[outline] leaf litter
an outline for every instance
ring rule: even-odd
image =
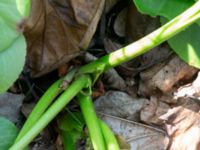
[[[176,150],[199,150],[200,140],[200,103],[199,98],[200,94],[199,74],[197,69],[188,65],[180,59],[172,52],[167,43],[164,43],[145,54],[106,72],[98,79],[102,86],[95,85],[94,88],[100,91],[105,90],[99,93],[95,99],[95,107],[100,117],[112,128],[116,135],[122,149],[163,150],[163,149]],[[19,80],[18,90],[19,94],[6,98],[5,104],[0,105],[0,113],[15,123],[20,115],[19,110],[21,109],[24,117],[27,117],[37,99],[31,92],[25,102],[21,96],[18,105],[13,105],[14,99],[21,95],[26,95],[30,89],[40,96],[45,91],[49,84],[58,78],[60,71],[64,65],[66,73],[68,67],[79,66],[96,59],[103,54],[113,51],[144,36],[160,26],[159,18],[154,18],[140,14],[136,9],[132,2],[117,0],[102,1],[98,0],[93,1],[53,0],[46,1],[34,0],[32,6],[31,17],[25,23],[24,34],[28,43],[26,65],[23,74]],[[30,148],[35,150],[44,149],[63,149],[62,144],[56,123],[53,123],[33,142]],[[68,108],[74,110],[78,109],[76,102],[71,102]],[[28,90],[22,81],[25,76],[28,77],[29,83]],[[84,144],[79,141],[79,145],[77,149],[82,149]],[[6,113],[1,113],[4,109]],[[13,110],[8,112],[9,108]],[[11,101],[11,105],[7,104]],[[12,117],[9,117],[12,112]]]

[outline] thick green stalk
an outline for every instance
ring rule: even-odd
[[[180,32],[200,18],[200,1],[197,1],[196,3],[184,12],[163,26],[148,35],[133,43],[127,46],[109,54],[105,56],[104,56],[97,60],[89,64],[84,66],[79,70],[79,74],[100,72],[99,70],[99,66],[101,66],[101,72],[103,72],[111,68],[130,60],[148,51],[152,48],[162,43],[170,38]]]
[[[44,94],[40,99],[36,106],[34,108],[32,112],[31,113],[23,126],[23,127],[20,131],[20,132],[17,137],[15,141],[16,143],[28,130],[29,132],[29,130],[38,120],[48,107],[52,102],[57,95],[58,97],[58,94],[62,91],[59,87],[60,83],[61,85],[61,80],[56,81],[53,85],[50,86],[50,87]]]
[[[66,105],[77,93],[87,85],[90,79],[91,78],[87,75],[82,75],[69,86],[58,98],[49,108],[40,118],[30,130],[22,137],[21,137],[19,141],[15,143],[14,144],[9,150],[21,150],[24,148],[38,135],[55,117]]]
[[[109,150],[120,150],[120,148],[116,139],[112,131],[108,126],[108,125],[101,120],[99,118],[99,122],[103,135],[104,138],[106,143],[106,149]]]
[[[67,87],[66,83],[70,83],[72,80],[74,76],[76,69],[72,69],[64,78],[62,78],[51,85],[41,98],[40,97],[39,101],[32,111],[22,128],[19,133],[15,141],[16,142],[24,135],[29,131],[32,126],[33,126],[46,110],[50,105],[55,98]]]
[[[91,100],[90,96],[87,96],[81,93],[80,92],[77,96],[77,97],[79,101],[81,110],[83,114],[84,120],[85,118],[86,125],[89,131],[89,133],[93,146],[94,150],[106,150],[106,148],[104,140],[102,133],[97,116],[93,106],[92,100]]]

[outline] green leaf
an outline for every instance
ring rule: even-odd
[[[0,89],[0,93],[1,93],[7,90],[18,77],[23,68],[25,62],[26,46],[25,40],[23,36],[24,35],[20,35],[6,50],[0,52]]]
[[[79,138],[80,140],[80,138],[82,134],[83,133],[76,130],[71,130],[73,131],[68,132],[70,131],[62,131],[61,134],[64,146],[64,149],[67,150],[76,150],[76,143]]]
[[[174,51],[186,62],[190,65],[194,66],[198,68],[200,68],[200,43],[198,39],[200,39],[200,29],[198,25],[194,24],[192,25],[182,32],[175,36],[169,40],[168,41],[169,44]]]
[[[17,135],[17,131],[18,133],[17,129],[13,123],[6,119],[2,117],[0,117],[0,150],[8,150],[9,148],[13,143]]]
[[[31,2],[30,0],[1,0],[0,3],[0,51],[2,51],[9,47],[16,39],[21,33],[17,32],[18,25],[23,19],[23,18],[28,16],[29,15]]]
[[[21,15],[25,17],[28,17],[30,13],[31,4],[31,0],[16,0],[17,8]]]
[[[72,112],[74,113],[67,113],[59,119],[59,128],[62,130],[66,131],[70,131],[74,130],[74,129],[78,131],[82,131],[83,128],[85,123],[84,124],[84,120],[81,113],[77,112]]]
[[[200,68],[200,44],[197,39],[200,39],[200,29],[198,25],[200,25],[200,21],[198,21],[197,24],[192,25],[182,32],[170,39],[168,42],[171,48],[185,61],[190,65]],[[143,13],[148,14],[152,16],[161,16],[161,21],[162,25],[173,18],[181,13],[189,7],[195,3],[195,1],[193,0],[134,0],[135,3],[139,11]]]
[[[6,20],[3,20],[0,16],[0,52],[7,49],[16,39],[19,35],[19,33],[11,27],[8,25],[7,24],[5,21]]]
[[[61,117],[60,117],[58,121],[59,125],[59,129],[61,130],[61,136],[63,141],[64,147],[65,150],[75,150],[76,143],[78,139],[80,139],[82,134],[85,122],[84,121],[82,114],[79,112],[70,112],[68,113],[67,113]]]
[[[29,15],[31,2],[30,0],[1,0],[0,3],[0,93],[6,91],[12,84],[17,78],[22,70],[23,66],[25,62],[26,46],[24,38],[22,34],[23,33],[21,33],[17,31],[18,27],[18,23],[19,24],[23,21],[24,17],[26,17]]]
[[[192,0],[134,0],[136,6],[140,12],[151,15],[152,16],[161,16],[165,17],[170,20],[181,13],[188,8],[193,4],[194,4],[194,1]]]

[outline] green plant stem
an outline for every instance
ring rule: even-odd
[[[40,99],[36,106],[34,108],[32,112],[31,113],[23,126],[23,127],[20,131],[20,132],[17,137],[15,141],[16,142],[23,136],[24,136],[25,133],[30,130],[30,129],[38,120],[48,107],[52,102],[56,96],[58,96],[62,90],[59,87],[59,86],[61,83],[61,79],[60,79],[50,86],[50,87],[44,94]]]
[[[104,140],[102,133],[97,116],[93,106],[92,100],[91,100],[90,96],[87,96],[81,93],[80,92],[77,96],[77,97],[79,101],[81,110],[83,114],[84,120],[85,118],[86,125],[89,131],[89,133],[93,146],[94,150],[106,150],[106,148]]]
[[[37,121],[42,115],[50,105],[53,101],[67,86],[65,83],[70,83],[72,80],[75,73],[76,69],[72,69],[67,75],[59,80],[52,84],[39,100],[39,101],[34,108],[23,126],[18,135],[15,141],[16,142],[22,137],[26,134],[26,132],[30,130],[30,129]]]
[[[152,48],[162,43],[170,38],[180,32],[200,18],[200,1],[197,1],[196,3],[184,12],[163,26],[148,35],[133,43],[127,46],[109,54],[104,56],[97,60],[80,68],[79,73],[78,71],[79,74],[100,72],[99,71],[97,66],[101,66],[102,70],[101,72],[103,72],[111,68],[130,60],[148,51]]]
[[[66,105],[77,93],[87,85],[90,79],[91,78],[87,75],[82,75],[69,86],[58,98],[48,109],[40,118],[35,124],[19,141],[15,143],[14,144],[9,150],[21,150],[27,146],[45,127],[48,123],[54,119],[54,118]]]
[[[80,68],[77,74],[78,77],[81,74],[90,74],[95,76],[95,74],[101,73],[109,69],[136,57],[146,52],[152,48],[160,44],[180,32],[200,18],[200,1],[197,1],[195,4],[183,13],[172,20],[160,28],[141,39],[125,47],[103,57],[91,63]],[[85,82],[86,78],[82,81],[83,77],[79,77],[81,78],[72,83],[73,87],[80,87],[75,90],[70,86],[59,98],[44,114],[32,128],[16,143],[11,147],[11,150],[20,150],[24,147],[50,122],[62,109],[68,102],[72,98],[80,91],[82,87]],[[66,91],[73,91],[71,93]],[[66,93],[68,94],[63,94]]]
[[[101,120],[99,118],[99,122],[103,135],[104,138],[106,143],[106,149],[109,150],[120,150],[120,148],[118,143],[112,131],[108,126],[108,125]]]

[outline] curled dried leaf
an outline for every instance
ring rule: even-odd
[[[33,77],[40,76],[51,71],[56,68],[60,65],[69,61],[78,55],[80,50],[87,48],[88,45],[95,31],[101,14],[103,9],[104,4],[104,0],[93,0],[95,1],[79,0],[75,1],[71,0],[68,1],[64,0],[53,0],[49,1],[43,0],[33,0],[32,3],[32,9],[30,18],[27,21],[25,28],[25,34],[28,46],[27,64],[31,71]]]

